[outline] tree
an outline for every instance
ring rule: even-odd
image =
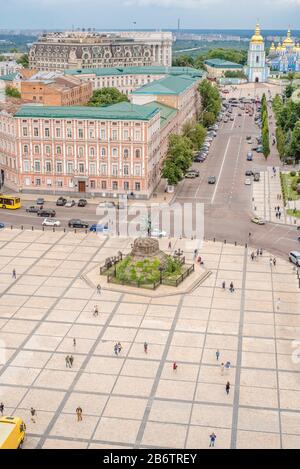
[[[23,54],[18,60],[17,58],[17,63],[22,65],[24,68],[28,68],[29,66],[29,58],[28,54]]]
[[[206,135],[206,129],[200,123],[192,122],[194,121],[189,121],[184,124],[182,132],[185,137],[189,138],[192,143],[194,151],[195,150],[199,150],[202,146],[204,142]]]
[[[111,88],[108,87],[106,88],[99,89],[94,91],[92,96],[87,104],[89,106],[103,106],[115,104],[121,102],[127,102],[129,101],[127,96],[126,95],[122,93],[116,88],[111,87]]]
[[[18,89],[12,86],[7,86],[5,90],[5,94],[10,97],[17,98],[21,98],[21,94]]]
[[[286,86],[285,92],[285,96],[287,99],[291,97],[294,91],[294,87],[291,82]]]
[[[179,66],[183,67],[188,66],[194,66],[194,60],[192,56],[183,54],[173,59],[172,65],[175,66]]]
[[[280,158],[283,158],[285,155],[285,135],[281,127],[277,127],[276,130],[276,134],[277,148]]]
[[[229,71],[229,70],[225,72],[224,77],[227,78],[232,78],[245,79],[247,78],[244,72],[240,70],[236,71]]]
[[[283,105],[282,97],[281,96],[277,94],[274,98],[272,103],[272,107],[276,117],[277,119],[278,115],[282,109]]]
[[[169,144],[167,154],[163,164],[162,177],[168,180],[168,185],[177,185],[184,176],[185,172],[190,166],[192,162],[193,150],[193,145],[191,141],[187,137],[175,134],[171,134],[169,138]]]
[[[220,111],[221,107],[221,100],[218,88],[212,84],[209,80],[205,79],[200,84],[198,88],[201,96],[202,102],[202,107],[203,109],[202,120],[204,124],[204,115],[207,122],[208,126],[215,122],[216,118]],[[214,115],[213,122],[212,121],[212,115]]]
[[[297,122],[293,131],[292,130],[291,140],[288,149],[288,154],[296,160],[296,162],[300,161],[300,122]]]
[[[207,128],[211,126],[215,123],[216,119],[216,117],[214,113],[209,111],[205,111],[207,112],[203,112],[201,120],[203,124],[204,127]]]

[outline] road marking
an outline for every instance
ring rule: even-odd
[[[227,154],[231,140],[231,137],[229,137],[223,159],[219,174],[217,179],[217,183],[216,183],[214,192],[211,200],[211,204],[215,203],[214,202],[214,201],[218,187],[221,176],[223,169]]]

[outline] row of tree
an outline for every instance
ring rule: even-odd
[[[268,115],[267,100],[265,95],[264,93],[261,102],[261,110],[262,130],[262,141],[263,153],[266,159],[268,157],[270,153],[270,143],[269,128]]]
[[[218,89],[207,80],[203,80],[199,86],[199,90],[202,100],[202,111],[199,117],[199,121],[189,121],[183,126],[182,135],[171,134],[169,138],[169,142],[167,154],[163,164],[162,173],[162,177],[167,179],[169,185],[177,185],[184,177],[186,172],[192,164],[194,152],[200,150],[204,142],[207,132],[206,128],[213,124],[216,120],[221,108],[221,99]]]
[[[299,163],[300,159],[300,103],[294,102],[291,98],[287,98],[286,93],[284,102],[280,95],[278,95],[274,98],[272,103],[274,114],[276,118],[276,132],[277,148],[281,159],[288,160],[294,160]]]
[[[227,48],[216,48],[210,50],[206,53],[199,54],[195,57],[191,55],[185,54],[180,55],[173,59],[173,66],[188,66],[196,68],[201,69],[205,68],[204,60],[218,58],[223,60],[227,60],[233,62],[243,65],[247,62],[247,50],[240,50]]]

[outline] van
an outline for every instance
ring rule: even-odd
[[[290,262],[294,263],[296,266],[300,267],[300,252],[296,251],[293,251],[289,253],[289,258]]]
[[[25,437],[26,426],[22,419],[18,417],[0,417],[0,449],[21,449],[24,441]]]

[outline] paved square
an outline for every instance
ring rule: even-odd
[[[100,297],[81,275],[94,268],[110,253],[128,249],[132,240],[98,238],[95,234],[8,230],[0,231],[0,400],[5,404],[5,414],[22,416],[28,426],[26,448],[207,448],[211,431],[217,434],[216,448],[294,448],[300,445],[300,366],[294,341],[300,337],[300,293],[295,272],[289,263],[278,258],[276,267],[270,268],[269,253],[265,252],[258,260],[251,261],[251,249],[206,241],[200,253],[212,275],[190,293],[153,298],[131,288],[124,292],[103,290]],[[185,249],[184,240],[172,240],[172,247]],[[83,410],[83,421],[78,423],[75,410],[79,405]],[[113,347],[119,340],[122,345],[121,353],[115,357]],[[30,407],[37,410],[36,423],[30,421]],[[66,366],[66,355],[74,358],[72,369]],[[231,368],[222,370],[221,363],[231,362]],[[99,316],[92,316],[95,303],[99,308]],[[224,390],[228,380],[231,386],[229,396]],[[228,287],[232,280],[236,288],[233,294]],[[192,263],[192,252],[185,252],[188,260]],[[12,279],[13,267],[17,272],[17,280]],[[148,342],[148,354],[144,352],[144,341]],[[173,361],[178,363],[178,369],[173,371]],[[218,362],[216,358],[217,349],[221,354]],[[224,280],[227,288],[221,288]]]

